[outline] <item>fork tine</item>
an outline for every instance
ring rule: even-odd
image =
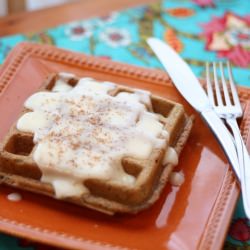
[[[217,63],[213,62],[213,67],[214,79],[215,89],[217,100],[217,104],[219,105],[223,105],[222,98],[220,91],[219,84],[217,76],[216,64]]]
[[[206,62],[206,81],[207,93],[210,101],[213,106],[215,106],[215,102],[212,88],[210,77],[209,62]]]
[[[227,65],[229,78],[230,85],[233,98],[234,104],[238,106],[238,107],[242,107],[241,106],[239,98],[235,84],[233,78],[232,73],[231,66],[229,61],[227,61]]]
[[[223,89],[225,101],[226,103],[226,105],[231,105],[231,102],[228,89],[228,84],[226,82],[224,74],[223,63],[221,62],[219,63],[221,74],[221,81]]]

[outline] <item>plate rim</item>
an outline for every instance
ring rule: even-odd
[[[28,57],[33,56],[43,59],[66,63],[78,67],[88,67],[92,69],[111,72],[119,76],[124,76],[137,79],[141,79],[148,82],[154,82],[154,84],[167,85],[173,86],[169,77],[166,72],[156,69],[150,69],[122,63],[74,52],[61,49],[48,45],[40,45],[32,43],[24,42],[18,45],[10,52],[0,70],[0,98],[17,73],[22,64]],[[239,190],[232,170],[228,169],[223,181],[222,187],[219,193],[216,201],[221,207],[215,205],[208,218],[207,228],[201,237],[198,249],[214,249],[215,246],[219,248],[223,243],[226,236],[226,231],[218,233],[219,226],[226,215],[231,217],[234,210],[234,206],[224,212],[226,204],[233,202],[235,206],[239,194]],[[39,234],[39,242],[47,244],[52,244],[56,246],[63,247],[67,246],[79,248],[88,247],[83,249],[89,249],[90,245],[98,248],[100,247],[110,249],[128,249],[121,246],[114,246],[108,243],[100,242],[86,239],[72,235],[60,234],[60,233],[35,227],[7,219],[0,216],[0,231],[9,233],[15,236],[38,240],[34,235],[30,234],[30,230],[34,230]],[[250,89],[243,87],[238,87],[239,93],[241,100],[247,103],[248,113],[250,113],[250,103],[247,102],[250,97]],[[250,118],[245,117],[246,121],[243,127],[244,134],[243,135],[244,139],[250,139],[249,124],[250,126]],[[49,235],[51,233],[57,236],[57,242],[51,242]],[[20,232],[20,227],[25,231]],[[230,222],[229,220],[226,229]]]

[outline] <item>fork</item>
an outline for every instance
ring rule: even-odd
[[[206,66],[206,72],[207,92],[211,105],[213,105],[215,111],[220,118],[222,118],[231,129],[234,140],[238,158],[239,164],[239,173],[243,203],[244,209],[247,216],[250,220],[250,160],[248,152],[241,135],[240,130],[237,123],[237,118],[242,117],[243,113],[233,78],[231,67],[229,61],[226,62],[229,80],[227,81],[225,77],[224,71],[224,67],[222,62],[218,63],[214,62],[212,63],[213,75],[213,79],[211,82],[210,71],[210,65],[207,61]],[[218,76],[217,71],[219,71],[221,79],[219,80]],[[219,65],[219,70],[218,69],[217,64]],[[214,90],[212,85],[214,84]]]

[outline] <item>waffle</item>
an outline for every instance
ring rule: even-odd
[[[40,167],[34,159],[35,154],[38,150],[38,144],[34,138],[34,133],[17,129],[19,120],[26,114],[33,110],[25,107],[18,120],[10,129],[0,146],[0,183],[16,187],[33,192],[42,194],[91,208],[108,214],[121,213],[136,213],[151,206],[159,197],[162,190],[166,184],[169,176],[177,162],[177,159],[189,135],[192,125],[193,117],[188,117],[185,112],[182,105],[153,95],[147,95],[150,99],[143,97],[139,102],[144,105],[146,114],[151,114],[158,119],[157,126],[161,126],[161,131],[155,141],[160,140],[162,146],[153,147],[147,157],[138,157],[140,150],[147,152],[147,143],[140,143],[135,146],[133,143],[139,143],[132,140],[132,147],[128,145],[129,150],[137,147],[137,153],[121,155],[119,170],[116,175],[110,174],[111,177],[107,178],[106,175],[101,176],[88,174],[82,179],[80,184],[84,187],[79,196],[74,193],[70,195],[58,195],[54,182],[50,181],[44,177],[50,167],[45,170]],[[50,75],[45,81],[41,89],[37,92],[50,93],[60,93],[75,87],[81,79],[73,75],[64,73]],[[112,87],[107,90],[107,95],[112,97],[137,94],[139,90],[137,90],[119,85],[107,83]],[[53,174],[48,176],[54,181],[59,170],[55,174],[52,169]],[[66,169],[64,174],[69,178],[72,174]],[[74,174],[75,181],[77,179],[79,185],[78,174]],[[64,84],[62,89],[62,85],[56,85],[59,81]],[[68,181],[64,191],[67,193]],[[145,130],[147,130],[147,126],[143,123]],[[148,131],[141,131],[145,134]],[[146,149],[142,149],[145,145]],[[87,81],[94,81],[90,79]]]

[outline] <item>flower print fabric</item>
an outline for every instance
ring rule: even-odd
[[[126,46],[130,44],[131,42],[131,37],[129,31],[125,29],[111,28],[107,28],[107,29],[103,31],[100,35],[100,40],[104,42],[108,45],[115,48],[115,47]]]
[[[241,218],[237,219],[232,223],[229,231],[229,235],[234,239],[236,240],[245,242],[250,240],[250,226],[247,219],[245,218]]]
[[[202,25],[204,30],[204,35],[206,39],[206,49],[217,52],[218,57],[225,58],[229,60],[234,64],[241,67],[248,67],[250,63],[250,22],[247,18],[238,16],[230,12],[226,12],[222,17],[215,17],[210,21]]]
[[[74,40],[77,41],[82,40],[91,36],[92,34],[92,29],[93,29],[91,25],[83,22],[73,22],[72,24],[71,22],[65,30],[66,35],[68,36],[70,40]]]

